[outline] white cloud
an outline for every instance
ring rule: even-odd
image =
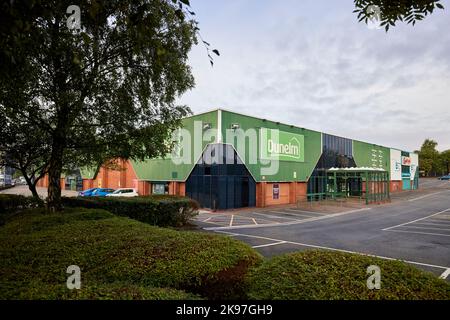
[[[214,69],[210,67],[203,47],[199,46],[192,51],[190,59],[196,81],[196,88],[182,97],[181,102],[189,105],[195,113],[219,107],[348,137],[409,150],[418,149],[425,138],[432,138],[438,141],[440,150],[450,149],[450,36],[449,1],[445,2],[446,12],[438,11],[414,27],[401,25],[386,33],[382,30],[369,30],[363,23],[358,23],[353,12],[353,1],[329,1],[318,3],[314,1],[289,1],[285,2],[240,0],[236,1],[223,1],[193,2],[205,39],[220,50],[221,56],[216,58]]]

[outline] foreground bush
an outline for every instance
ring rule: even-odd
[[[184,299],[183,293],[171,290],[166,297],[163,291],[153,290],[148,288],[170,288],[198,294],[207,298],[242,298],[245,294],[244,280],[249,268],[262,261],[260,255],[246,245],[228,237],[195,232],[182,232],[156,227],[123,217],[119,217],[104,210],[69,209],[62,213],[48,214],[42,209],[34,209],[16,216],[0,228],[0,299],[69,298],[101,298],[105,295],[120,298],[155,298],[159,296],[163,298],[179,297]],[[77,293],[68,292],[66,285],[67,276],[66,270],[69,265],[78,265],[81,269],[82,289]],[[122,291],[117,283],[126,284],[124,295],[116,295]],[[196,298],[190,295],[185,298]]]
[[[26,197],[21,195],[5,194],[0,194],[0,226],[6,222],[8,216],[12,214],[25,209],[38,207],[41,203],[32,197]]]
[[[8,290],[2,295],[2,299],[49,300],[141,300],[201,300],[200,296],[180,290],[169,288],[158,288],[141,286],[129,283],[105,284],[86,286],[82,286],[80,290],[68,290],[67,287],[60,284],[56,285],[51,285],[38,281],[34,281],[30,283],[24,284],[19,293],[16,289]]]
[[[253,299],[450,299],[450,284],[430,273],[424,272],[402,262],[344,253],[313,250],[279,256],[267,261],[252,271],[248,279],[250,287],[249,297]],[[369,276],[366,271],[369,265],[378,265],[381,270],[381,290],[368,290],[366,283]]]
[[[139,221],[158,226],[172,226],[176,227],[185,225],[193,217],[198,214],[199,204],[190,198],[184,197],[166,196],[162,197],[154,196],[148,196],[146,197],[121,198],[111,197],[84,197],[72,198],[66,197],[62,198],[62,202],[65,207],[81,207],[88,208],[103,209],[121,216],[126,216]]]

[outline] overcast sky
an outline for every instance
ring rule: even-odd
[[[189,105],[194,113],[221,108],[300,126],[329,133],[411,151],[419,148],[425,138],[437,140],[439,150],[450,149],[450,0],[443,0],[446,11],[438,10],[414,27],[400,24],[387,33],[383,30],[371,30],[364,23],[357,23],[352,0],[282,0],[191,0],[192,9],[196,12],[203,38],[221,52],[212,69],[203,46],[196,46],[189,56],[197,86],[181,98],[179,102]]]

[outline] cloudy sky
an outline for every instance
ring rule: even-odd
[[[203,46],[194,47],[190,55],[190,61],[196,81],[196,88],[181,97],[180,102],[188,105],[196,113],[220,107],[226,109],[338,135],[411,151],[419,148],[425,137],[437,140],[439,150],[450,149],[450,0],[443,0],[446,11],[439,10],[415,26],[399,25],[388,32],[368,28],[364,23],[357,23],[352,0],[282,0],[191,0],[192,9],[196,12],[203,38],[221,52],[212,69]]]

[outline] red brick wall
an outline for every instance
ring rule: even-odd
[[[137,187],[139,195],[143,195],[143,196],[152,194],[151,193],[151,183],[147,181],[138,181],[138,187]]]
[[[393,193],[397,192],[402,191],[402,181],[390,181],[390,192]]]
[[[280,189],[278,199],[273,199],[273,187],[274,183],[261,182],[256,184],[256,207],[264,207],[273,205],[290,204],[295,204],[297,200],[306,199],[307,191],[307,183],[303,182],[288,182],[278,183]]]
[[[94,179],[83,179],[83,190],[85,190],[93,188],[94,181],[92,180]]]
[[[119,188],[134,188],[139,189],[137,177],[133,168],[130,161],[117,160],[114,164],[116,166],[113,168],[109,168],[101,167],[96,177],[93,181],[93,187],[112,188],[116,189]]]
[[[172,195],[185,196],[185,183],[183,182],[171,181],[173,182],[169,182],[169,194]]]

